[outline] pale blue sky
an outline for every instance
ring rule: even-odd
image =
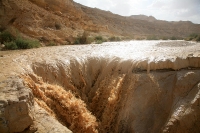
[[[194,22],[192,23],[196,23],[200,24],[200,0],[73,0],[76,2],[85,5],[85,6],[94,7],[104,10],[111,11],[111,12],[125,16],[136,15],[143,14],[149,16],[151,15],[158,19],[162,20],[173,21],[177,21],[181,20],[186,21],[188,20]]]

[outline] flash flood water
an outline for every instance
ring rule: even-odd
[[[2,52],[1,62],[1,83],[9,77],[17,74],[23,81],[25,86],[29,88],[33,94],[34,98],[34,103],[33,107],[37,105],[42,108],[54,119],[63,126],[76,133],[90,133],[94,132],[107,133],[122,133],[171,132],[175,133],[192,132],[200,132],[200,43],[181,41],[127,41],[125,42],[109,42],[102,44],[78,45],[51,47],[46,47],[30,50],[10,52]],[[36,130],[41,131],[43,130],[38,126]],[[12,130],[12,126],[8,126],[8,130]],[[57,131],[55,126],[51,131]],[[35,125],[39,125],[36,121]]]

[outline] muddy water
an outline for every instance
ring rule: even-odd
[[[71,60],[75,60],[79,62],[86,60],[89,58],[94,58],[101,61],[101,59],[105,60],[108,62],[118,62],[118,64],[122,62],[128,62],[134,66],[138,66],[138,68],[146,69],[152,65],[152,69],[161,69],[170,67],[174,67],[174,69],[178,69],[182,67],[187,67],[188,63],[189,62],[181,63],[185,65],[185,66],[170,66],[169,62],[173,62],[177,63],[179,59],[185,59],[188,57],[199,57],[200,50],[199,43],[180,41],[130,41],[126,42],[120,42],[106,43],[99,45],[94,44],[92,45],[73,45],[69,46],[49,47],[28,50],[10,51],[0,51],[0,65],[1,65],[0,69],[3,73],[22,72],[22,69],[28,69],[31,64],[37,62],[56,62],[60,61],[66,63]],[[159,66],[159,65],[155,66],[155,64],[163,64],[160,62],[168,62],[168,65]]]
[[[61,123],[75,132],[169,132],[199,132],[200,122],[199,124],[200,116],[199,102],[200,96],[200,73],[199,69],[200,65],[200,44],[181,41],[131,41],[127,42],[121,42],[107,43],[99,45],[85,45],[69,46],[51,47],[22,51],[16,51],[14,54],[10,53],[2,53],[1,62],[1,70],[3,70],[0,76],[5,78],[10,75],[16,74],[20,74],[27,84],[32,90],[37,103],[44,108]]]

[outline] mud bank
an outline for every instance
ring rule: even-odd
[[[136,42],[132,41],[121,44],[113,43],[100,45],[61,47],[44,48],[35,50],[24,51],[24,54],[16,54],[12,59],[16,64],[15,68],[18,68],[17,76],[18,74],[33,94],[35,103],[32,107],[36,106],[35,114],[38,114],[37,108],[42,108],[48,117],[60,124],[62,130],[56,132],[70,131],[67,128],[74,132],[145,132],[174,132],[178,133],[189,132],[200,132],[200,48],[198,43],[190,43],[182,41],[178,42],[163,42],[149,41],[143,42],[138,41]],[[40,132],[46,130],[41,128],[39,123],[36,117],[33,122],[37,131]],[[7,73],[1,73],[6,77]]]

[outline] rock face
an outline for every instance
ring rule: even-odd
[[[3,82],[0,82],[0,120],[1,118],[0,125],[0,129],[1,133],[14,132],[21,132],[25,130],[28,127],[33,124],[34,114],[34,102],[33,95],[31,91],[31,90],[24,86],[23,81],[20,79],[16,77],[14,78],[10,78]]]

